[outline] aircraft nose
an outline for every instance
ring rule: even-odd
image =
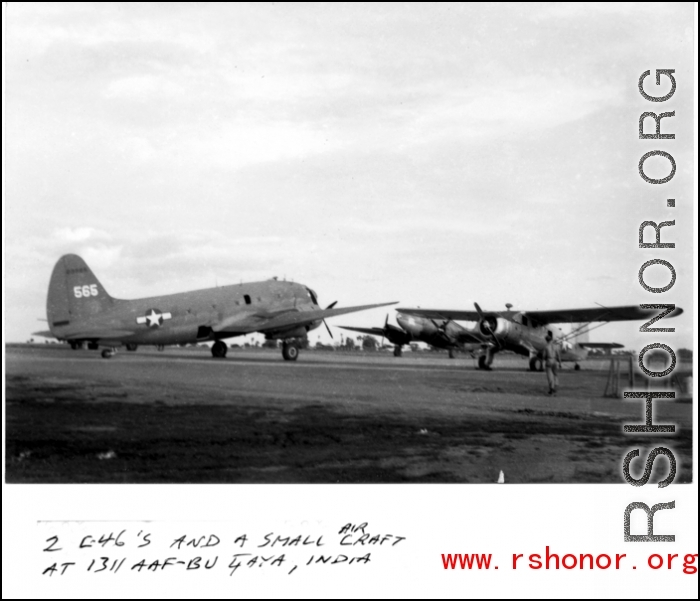
[[[396,318],[397,322],[402,329],[407,332],[413,333],[416,329],[416,320],[411,316],[400,313],[397,313]]]

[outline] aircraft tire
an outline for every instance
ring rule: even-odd
[[[216,358],[225,358],[227,353],[227,346],[223,341],[217,340],[211,348],[212,356]]]
[[[393,355],[396,357],[402,357],[402,351],[401,347],[397,346],[394,348]]]
[[[448,351],[448,355],[450,359],[454,359],[455,358],[455,354],[454,349],[449,349]]]
[[[580,364],[576,363],[574,366],[574,370],[579,371],[581,368]]]
[[[489,371],[493,368],[491,368],[489,363],[487,363],[487,359],[486,355],[480,355],[478,359],[478,368],[487,371]]]
[[[87,346],[89,350],[98,350],[99,348],[99,344],[96,342],[89,342]]]
[[[104,349],[101,354],[102,358],[109,359],[107,358],[111,358],[114,355],[114,351],[111,349]]]
[[[165,345],[163,344],[158,344],[157,343],[156,348],[159,351],[163,351],[165,349]]]
[[[529,365],[530,371],[539,372],[545,371],[544,370],[544,368],[542,360],[536,357],[530,359]]]
[[[70,341],[69,343],[72,350],[78,350],[81,346],[82,345],[78,342],[74,341]]]
[[[299,348],[295,344],[291,343],[283,343],[282,353],[284,360],[291,361],[296,361],[298,357],[299,353]]]
[[[126,350],[131,351],[136,351],[138,347],[138,345],[134,343],[130,343],[126,344]]]

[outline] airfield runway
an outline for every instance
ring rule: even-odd
[[[560,375],[560,392],[554,397],[547,396],[545,374],[526,371],[527,362],[515,356],[497,356],[493,372],[476,371],[473,360],[461,355],[453,361],[438,353],[406,353],[402,359],[383,353],[302,351],[297,362],[284,362],[279,351],[231,349],[226,359],[213,359],[207,349],[181,349],[122,351],[107,361],[94,351],[73,351],[64,345],[7,345],[6,350],[6,482],[107,482],[310,483],[495,482],[502,470],[507,482],[621,483],[622,457],[632,448],[640,448],[643,459],[654,445],[672,448],[678,461],[677,483],[692,480],[692,403],[655,400],[655,423],[676,423],[677,434],[653,436],[622,434],[622,423],[643,423],[644,402],[603,398],[608,364],[588,362],[580,372],[568,365]],[[655,462],[661,478],[667,475],[666,459]]]

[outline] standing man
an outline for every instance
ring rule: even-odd
[[[558,387],[558,368],[561,367],[561,359],[558,347],[553,340],[553,333],[549,329],[545,338],[546,344],[543,354],[543,358],[545,363],[545,368],[549,389],[548,394],[551,395],[555,394]]]

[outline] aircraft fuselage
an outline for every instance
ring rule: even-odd
[[[162,345],[192,343],[199,341],[220,339],[248,333],[249,326],[236,333],[236,318],[247,325],[259,317],[261,322],[276,313],[318,309],[313,293],[302,284],[283,281],[270,280],[261,282],[245,283],[132,300],[112,299],[111,306],[105,307],[104,303],[91,317],[72,323],[69,316],[49,316],[49,325],[53,334],[60,339],[85,331],[88,340],[90,330],[136,331],[128,336],[117,336],[111,341],[102,336],[101,343]],[[286,338],[301,337],[321,324],[320,320],[304,326],[295,326],[265,333],[268,338]],[[211,327],[227,319],[231,326],[224,332],[214,332]],[[80,300],[86,305],[95,301],[89,296]],[[74,290],[68,290],[68,294],[74,294]]]

